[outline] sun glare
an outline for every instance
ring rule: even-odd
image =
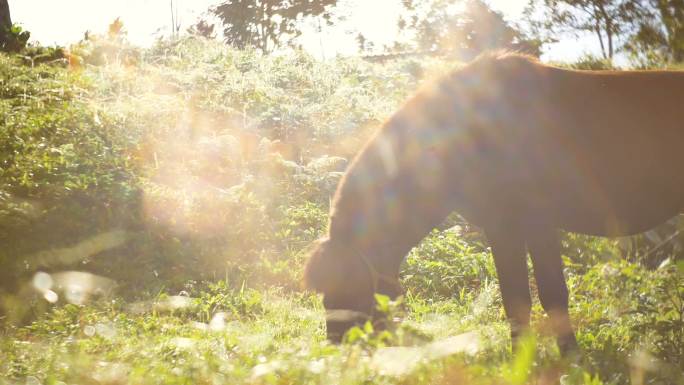
[[[538,46],[522,17],[527,0],[0,0],[0,384],[349,384],[675,384],[684,385],[684,217],[667,219],[684,206],[684,151],[684,57],[676,41],[635,58],[617,45],[616,61],[597,60],[597,36],[558,37],[558,44]],[[650,13],[615,35],[614,44],[640,41],[628,34],[655,20]],[[317,15],[322,2],[329,5],[330,17]],[[556,12],[547,0],[539,13]],[[621,56],[635,70],[619,68]]]

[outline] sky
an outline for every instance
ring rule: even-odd
[[[128,33],[129,40],[135,44],[145,46],[151,44],[158,36],[169,36],[171,21],[170,0],[9,0],[12,20],[31,32],[33,40],[49,45],[55,44],[66,45],[79,41],[87,30],[101,34],[116,17],[120,17]],[[307,26],[301,40],[303,47],[319,58],[329,58],[338,55],[357,55],[355,36],[359,31],[378,46],[392,42],[397,33],[397,21],[401,8],[401,0],[341,0],[338,4],[347,15],[347,20],[334,27],[327,27],[319,34],[312,24]],[[549,47],[542,58],[546,60],[572,60],[587,52],[596,52],[597,48],[592,39],[567,39]],[[182,30],[190,26],[212,6],[222,0],[173,0],[178,12]],[[488,0],[489,4],[495,9],[502,12],[508,21],[518,21],[528,0]]]

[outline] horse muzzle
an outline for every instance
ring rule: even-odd
[[[368,321],[373,319],[370,314],[352,310],[340,309],[332,309],[326,311],[326,323],[327,339],[334,343],[340,343],[342,342],[347,331],[355,326],[362,327]]]

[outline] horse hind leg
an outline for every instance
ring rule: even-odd
[[[537,284],[540,301],[544,309],[549,316],[552,328],[557,338],[557,342],[562,355],[566,356],[578,349],[575,335],[572,328],[568,311],[568,291],[563,271],[560,247],[557,230],[543,227],[530,232],[527,237],[527,245],[533,264],[535,279]]]

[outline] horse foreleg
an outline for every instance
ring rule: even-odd
[[[519,336],[529,329],[530,320],[531,302],[526,257],[525,241],[523,236],[512,228],[505,228],[499,226],[492,228],[484,228],[491,247],[499,280],[500,289],[506,314],[511,326],[511,335],[514,346]]]
[[[549,316],[553,330],[556,335],[559,348],[564,356],[577,349],[577,343],[571,325],[568,310],[568,290],[564,276],[557,230],[546,228],[531,231],[527,238],[527,246],[531,256],[541,304]]]

